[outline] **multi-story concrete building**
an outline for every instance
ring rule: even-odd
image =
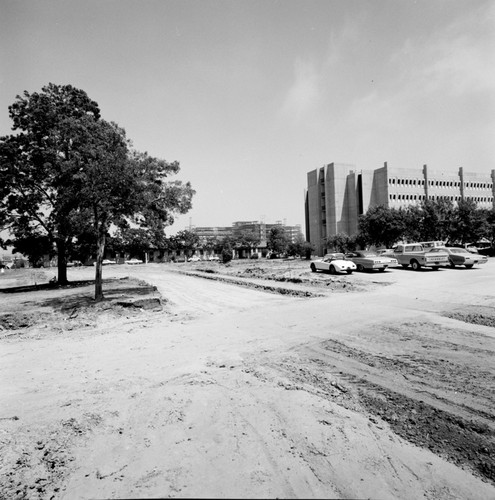
[[[298,236],[302,236],[302,230],[300,225],[290,226],[279,220],[273,224],[268,224],[262,221],[237,221],[232,223],[232,226],[224,227],[193,227],[192,230],[204,241],[210,237],[216,237],[220,239],[229,236],[234,237],[243,232],[248,232],[253,233],[258,237],[259,243],[255,249],[253,247],[252,251],[264,255],[267,253],[267,240],[271,229],[275,227],[283,227],[288,238],[291,242],[295,242]]]
[[[455,204],[462,199],[473,199],[480,208],[495,208],[495,169],[486,174],[464,172],[462,167],[455,173],[449,173],[430,171],[426,165],[417,169],[404,169],[389,167],[386,162],[383,167],[373,170],[359,170],[353,165],[332,163],[307,173],[308,184],[305,196],[305,209],[306,239],[314,245],[319,256],[325,251],[325,239],[341,232],[352,236],[358,232],[358,218],[372,206],[382,205],[395,208],[413,204],[418,204],[427,199],[449,198]]]

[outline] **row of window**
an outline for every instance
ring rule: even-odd
[[[408,194],[390,194],[389,197],[390,200],[398,200],[417,201],[421,201],[426,199],[426,195]],[[428,199],[432,200],[445,199],[449,199],[452,201],[459,201],[463,198],[460,196],[434,196],[428,196]],[[476,197],[466,196],[465,199],[470,199],[476,202],[493,202],[494,198],[492,197]]]
[[[425,179],[403,179],[389,178],[389,184],[395,185],[425,186]],[[428,186],[443,187],[452,187],[461,188],[461,181],[456,181],[428,180]],[[464,188],[481,189],[492,189],[493,185],[492,183],[484,183],[468,182],[464,182]]]

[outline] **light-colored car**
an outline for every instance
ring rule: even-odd
[[[381,256],[385,256],[389,257],[394,258],[395,247],[393,248],[387,248],[381,249],[376,251],[377,255]]]
[[[195,255],[193,256],[188,258],[187,261],[190,262],[197,262],[201,261],[201,258],[199,256]]]
[[[207,260],[212,261],[218,261],[220,260],[218,256],[216,255],[210,255]]]
[[[75,260],[67,262],[66,266],[69,267],[78,267],[82,266],[82,262],[78,260]]]
[[[352,274],[357,268],[356,264],[350,260],[346,260],[344,253],[331,253],[326,255],[321,259],[319,259],[311,263],[310,267],[313,272],[322,271],[327,271],[331,274],[342,273]]]
[[[449,255],[449,263],[452,268],[456,266],[464,266],[468,269],[470,269],[476,264],[482,264],[486,263],[488,259],[486,256],[479,254],[470,252],[469,250],[463,248],[453,247],[443,247],[442,250],[446,251]]]
[[[103,259],[102,264],[103,265],[109,265],[116,264],[116,261],[108,259]],[[92,264],[95,266],[96,266],[96,261]]]
[[[139,259],[133,258],[132,259],[126,260],[125,259],[125,264],[134,265],[143,264],[143,261]]]
[[[383,255],[381,256],[374,252],[362,250],[358,250],[346,255],[346,259],[349,259],[355,263],[357,267],[357,271],[377,270],[382,273],[386,268],[392,265],[398,265],[397,259]]]

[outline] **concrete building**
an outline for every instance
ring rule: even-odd
[[[359,215],[364,214],[369,207],[381,205],[397,208],[413,204],[418,204],[427,199],[434,200],[447,197],[455,203],[462,199],[473,199],[480,208],[495,208],[495,169],[486,174],[469,173],[460,168],[457,173],[449,173],[430,171],[426,165],[417,169],[403,169],[391,167],[385,163],[383,167],[373,170],[361,170],[350,164],[331,163],[313,171],[308,172],[305,199],[306,240],[314,244],[318,255],[322,255],[325,250],[325,239],[343,231],[351,236],[357,233]]]
[[[256,248],[251,250],[255,253],[265,256],[267,252],[267,239],[272,228],[282,226],[286,234],[291,242],[295,242],[298,236],[302,236],[302,229],[300,225],[290,226],[281,221],[277,221],[273,224],[268,224],[263,221],[237,221],[232,223],[232,226],[224,227],[193,227],[192,230],[200,237],[200,241],[206,241],[207,238],[214,237],[221,239],[227,236],[235,236],[243,232],[250,232],[256,234],[259,240],[259,243]]]

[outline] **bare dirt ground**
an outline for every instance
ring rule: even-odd
[[[351,498],[410,499],[495,498],[495,258],[475,269],[403,270],[336,276],[310,272],[307,261],[236,261],[229,265],[202,263],[105,267],[105,302],[93,304],[92,268],[69,269],[71,286],[59,289],[48,286],[51,270],[11,270],[0,275],[0,496],[7,498],[165,498],[169,497],[262,498]]]

